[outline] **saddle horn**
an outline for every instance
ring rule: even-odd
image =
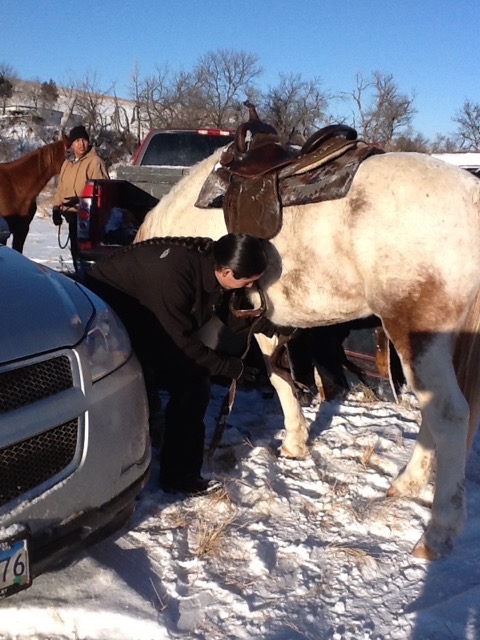
[[[247,100],[243,104],[248,108],[249,114],[249,119],[237,127],[234,139],[236,150],[240,153],[245,153],[252,138],[259,133],[266,134],[277,135],[276,129],[272,126],[265,123],[260,120],[254,104]]]

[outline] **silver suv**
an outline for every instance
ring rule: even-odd
[[[34,577],[65,556],[71,549],[97,538],[124,523],[132,511],[135,498],[146,481],[150,460],[147,399],[141,370],[124,327],[106,304],[80,284],[65,276],[33,262],[6,246],[0,246],[1,291],[0,328],[0,599],[27,587]]]

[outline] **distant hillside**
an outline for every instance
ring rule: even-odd
[[[46,109],[39,104],[39,95],[41,83],[23,80],[16,80],[15,85],[15,91],[12,97],[8,102],[7,109],[11,114],[38,116],[44,120],[47,125],[60,126],[62,117],[65,112],[72,111],[67,120],[63,123],[65,127],[73,126],[83,119],[79,113],[78,104],[82,101],[84,111],[84,104],[88,101],[92,103],[98,111],[97,118],[107,128],[113,124],[123,124],[128,128],[130,123],[134,120],[135,103],[131,100],[100,94],[91,94],[74,89],[62,87],[57,87],[59,96],[55,104]]]
[[[37,147],[52,141],[54,137],[63,129],[68,132],[76,124],[85,124],[104,157],[115,163],[128,161],[136,146],[146,132],[135,124],[135,135],[131,131],[131,126],[134,120],[134,102],[114,97],[87,93],[57,86],[59,96],[55,103],[48,107],[41,106],[40,95],[41,83],[29,81],[17,80],[15,84],[15,92],[5,108],[5,114],[0,113],[0,162],[9,161]],[[87,111],[90,105],[91,113]]]

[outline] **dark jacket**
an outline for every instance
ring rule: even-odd
[[[193,334],[211,319],[222,299],[224,292],[214,274],[214,263],[212,251],[202,253],[195,249],[166,243],[146,243],[133,245],[95,264],[89,272],[89,276],[132,297],[152,312],[165,332],[187,360],[207,370],[212,376],[239,377],[243,368],[240,358],[223,355],[206,346]]]

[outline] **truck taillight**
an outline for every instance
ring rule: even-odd
[[[90,235],[90,211],[92,199],[83,195],[80,200],[77,215],[77,232],[79,247],[81,250],[86,248],[83,243],[89,239]],[[85,194],[85,190],[84,188],[83,194]]]
[[[197,128],[196,133],[200,135],[221,136],[231,136],[232,132],[226,130],[214,129],[198,129]]]
[[[81,197],[84,198],[92,198],[94,194],[94,183],[92,182],[87,182],[84,187],[82,191]]]

